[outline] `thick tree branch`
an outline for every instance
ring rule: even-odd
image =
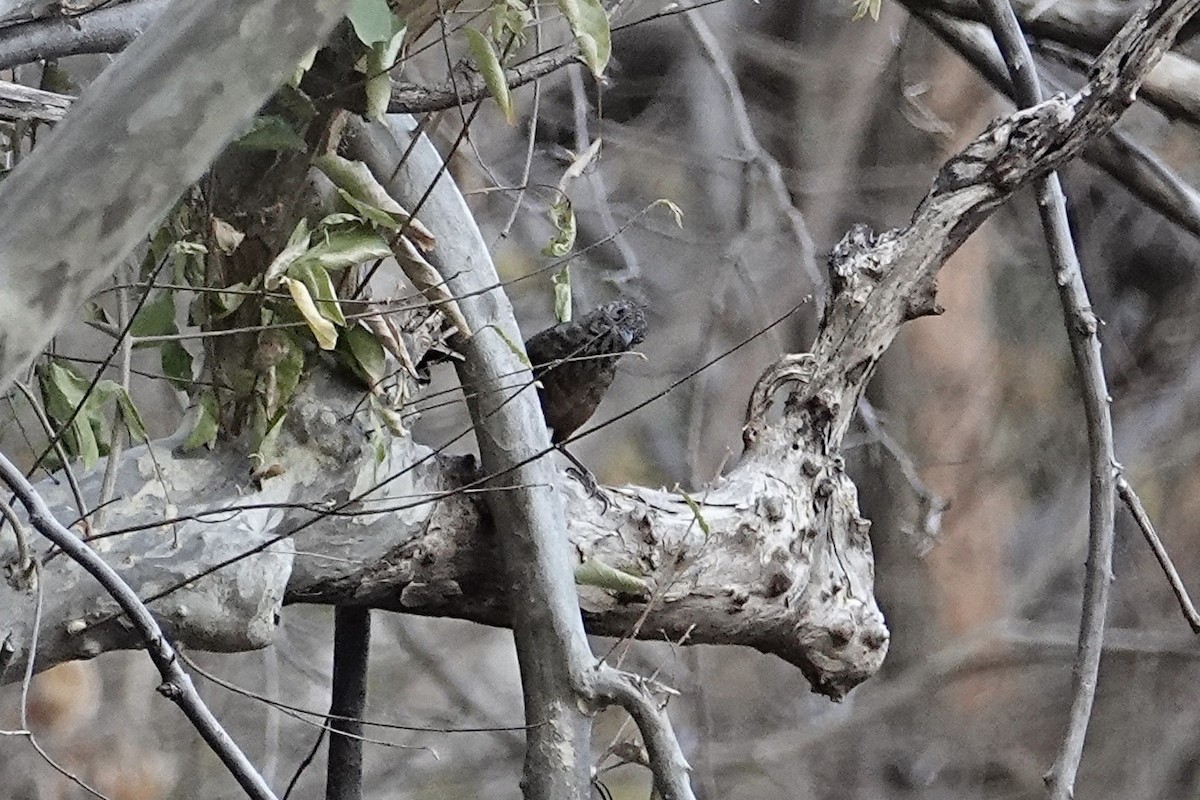
[[[134,0],[109,7],[102,8],[77,17],[50,16],[0,28],[0,68],[12,67],[41,60],[88,53],[114,53],[123,50],[171,5],[171,0]]]
[[[1151,152],[1127,134],[1113,129],[1085,149],[1082,158],[1116,179],[1132,193],[1165,217],[1194,235],[1200,236],[1200,194]],[[912,13],[969,62],[995,89],[1011,98],[1014,92],[1005,67],[984,27],[973,23],[963,23],[927,9],[924,3],[911,0],[902,0]],[[1053,91],[1065,91],[1066,87],[1050,75],[1042,75],[1048,86]]]
[[[59,522],[21,472],[4,456],[0,454],[0,479],[28,511],[30,524],[90,574],[116,602],[128,617],[131,628],[146,649],[164,681],[157,691],[178,705],[198,732],[250,797],[271,800],[275,797],[267,784],[203,702],[189,676],[180,666],[175,651],[154,618],[136,594],[106,562]]]

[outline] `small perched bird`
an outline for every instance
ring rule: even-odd
[[[647,323],[643,306],[622,298],[606,304],[577,319],[550,327],[531,336],[525,344],[535,376],[540,382],[539,397],[546,422],[552,433],[552,442],[557,446],[568,438],[592,416],[615,377],[618,359],[632,347],[642,342],[647,334]]]

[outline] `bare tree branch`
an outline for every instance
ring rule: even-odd
[[[1100,351],[1099,322],[1093,312],[1069,228],[1065,197],[1056,173],[1035,180],[1035,192],[1080,387],[1088,434],[1090,483],[1088,556],[1078,650],[1073,670],[1073,698],[1067,733],[1049,777],[1051,796],[1057,800],[1071,798],[1094,700],[1102,650],[1112,566],[1114,531],[1116,465],[1109,396]],[[1034,105],[1042,101],[1041,85],[1032,56],[1008,0],[980,0],[1009,71],[1018,105]]]
[[[1170,587],[1176,598],[1182,613],[1194,633],[1200,633],[1200,615],[1192,601],[1180,576],[1156,531],[1145,509],[1133,488],[1124,476],[1119,476],[1116,480],[1116,488],[1119,496],[1130,512],[1162,569]]]
[[[1106,172],[1159,213],[1196,236],[1200,236],[1200,194],[1151,152],[1127,134],[1117,130],[1111,130],[1084,150],[1084,159]],[[997,90],[1011,97],[1013,92],[1004,64],[983,26],[956,21],[926,9],[923,3],[900,0],[928,27],[964,57]],[[1065,91],[1066,87],[1049,75],[1042,75],[1048,86],[1053,91]]]
[[[134,0],[109,7],[101,8],[77,17],[64,17],[55,15],[18,24],[0,27],[0,67],[11,67],[40,60],[87,53],[115,53],[125,48],[171,5],[170,0]]]
[[[164,681],[157,691],[178,705],[198,732],[250,797],[273,800],[274,795],[261,776],[225,731],[198,694],[189,676],[180,666],[174,650],[158,624],[137,595],[104,560],[71,532],[60,524],[42,499],[17,468],[0,454],[0,479],[18,498],[28,511],[30,524],[91,574],[118,603],[136,630]]]

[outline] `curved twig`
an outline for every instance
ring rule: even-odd
[[[1094,701],[1101,656],[1112,568],[1114,532],[1116,464],[1108,390],[1102,364],[1098,334],[1099,322],[1092,309],[1069,228],[1064,195],[1056,172],[1036,180],[1035,191],[1083,401],[1088,436],[1090,483],[1088,554],[1078,648],[1073,670],[1073,694],[1067,733],[1047,778],[1052,799],[1067,800],[1071,797]],[[1012,79],[1017,103],[1024,106],[1036,105],[1044,99],[1032,56],[1008,0],[980,0]]]

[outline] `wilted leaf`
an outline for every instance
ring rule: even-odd
[[[491,41],[477,30],[467,27],[466,32],[469,49],[476,68],[480,72],[489,91],[504,115],[509,125],[515,124],[515,111],[503,67],[500,63],[498,55]]]
[[[674,202],[666,198],[660,198],[650,205],[651,207],[662,206],[666,208],[672,215],[677,226],[682,229],[683,227],[683,213],[681,208]]]
[[[546,255],[554,257],[562,257],[568,254],[574,246],[577,231],[576,220],[570,201],[564,197],[550,206],[549,213],[550,220],[556,229],[556,234],[541,252]]]
[[[407,347],[396,326],[382,314],[374,314],[361,320],[384,349],[391,354],[411,375],[416,376],[416,370]]]
[[[264,286],[268,289],[276,288],[289,267],[308,250],[311,236],[306,220],[301,219],[292,233],[285,247],[275,258],[268,267],[264,276]]]
[[[333,324],[321,314],[304,282],[284,276],[281,280],[287,287],[299,311],[313,333],[319,346],[325,350],[332,350],[336,346],[337,338],[337,332]]]
[[[560,322],[570,322],[572,314],[572,292],[569,265],[552,275],[555,297],[555,317]]]
[[[211,447],[216,440],[218,429],[217,401],[214,393],[209,389],[198,396],[197,414],[195,422],[187,437],[181,446],[181,450],[188,451],[202,447]]]
[[[267,114],[258,116],[252,120],[248,130],[232,143],[238,147],[249,150],[279,152],[300,152],[306,149],[307,143],[283,116]]]
[[[881,0],[853,0],[854,10],[852,17],[852,21],[858,21],[869,14],[874,21],[878,21],[881,8]]]
[[[611,55],[611,32],[607,14],[599,0],[557,0],[558,5],[567,21],[580,49],[581,56],[594,76],[598,78],[602,76]]]
[[[220,250],[227,255],[232,254],[244,239],[246,235],[235,228],[227,222],[217,217],[212,217],[212,227],[214,238]]]
[[[303,281],[321,314],[328,320],[340,326],[345,326],[346,321],[342,311],[330,276],[327,270],[318,263],[308,258],[304,258],[294,263],[288,272],[289,277]]]
[[[472,335],[470,328],[456,300],[435,268],[429,263],[405,235],[399,241],[393,250],[393,254],[402,270],[409,279],[431,304],[440,309],[455,326],[462,337],[468,338]]]

